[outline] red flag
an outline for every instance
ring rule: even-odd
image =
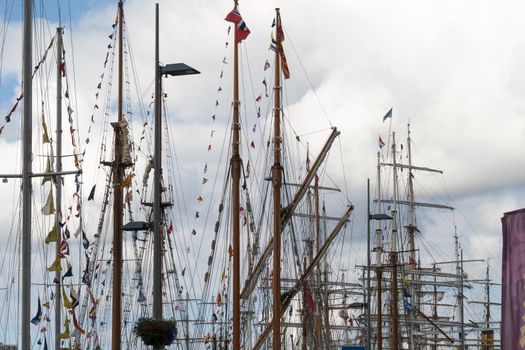
[[[312,312],[315,311],[315,304],[311,293],[308,287],[305,284],[304,291],[304,295],[305,301],[307,306]]]
[[[237,8],[236,7],[226,16],[225,20],[227,21],[235,24],[236,33],[236,42],[239,43],[243,40],[247,38],[250,33],[250,31],[247,26],[245,22],[243,20]]]

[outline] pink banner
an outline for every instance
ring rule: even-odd
[[[506,213],[502,216],[503,240],[502,271],[502,302],[501,349],[510,350],[520,350],[525,349],[525,209],[522,209]]]

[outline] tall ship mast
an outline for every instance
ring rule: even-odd
[[[493,340],[490,344],[484,340],[487,327],[481,326],[491,322],[473,317],[472,312],[470,318],[465,317],[469,291],[474,291],[477,283],[490,283],[488,276],[485,281],[474,280],[466,271],[467,265],[485,261],[480,259],[463,259],[463,251],[457,234],[454,230],[450,235],[454,242],[454,254],[444,261],[438,260],[429,248],[432,244],[432,237],[425,238],[425,225],[418,225],[418,214],[425,210],[453,212],[452,206],[428,202],[417,201],[414,182],[424,177],[423,174],[443,174],[440,170],[414,165],[412,156],[413,148],[409,124],[405,155],[403,146],[396,143],[395,132],[389,140],[391,147],[388,161],[383,152],[378,153],[378,167],[377,194],[375,198],[375,212],[380,215],[369,215],[369,220],[373,222],[376,229],[375,243],[371,253],[375,255],[375,262],[368,267],[372,275],[370,292],[371,311],[369,317],[371,321],[369,341],[371,348],[381,349],[385,348],[406,349],[478,348],[497,349],[499,342]],[[391,250],[389,262],[385,260],[385,252]],[[402,194],[397,190],[404,186],[406,193]],[[392,193],[384,190],[389,187],[393,188]],[[386,174],[390,174],[390,180],[386,181]],[[495,330],[499,330],[499,325],[495,324]],[[486,297],[489,304],[491,297]],[[380,216],[386,214],[388,219]],[[443,230],[440,226],[433,228]],[[390,310],[386,315],[384,309]]]

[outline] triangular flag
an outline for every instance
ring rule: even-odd
[[[65,274],[62,277],[62,281],[67,277],[73,277],[72,268],[72,266],[70,262],[66,259],[67,270]]]
[[[43,137],[43,144],[50,143],[50,139],[48,133],[47,126],[43,115],[42,114],[42,119]]]
[[[88,249],[90,244],[89,240],[88,240],[84,231],[82,229],[82,244],[84,248],[84,249]]]
[[[88,197],[88,201],[94,200],[95,190],[96,186],[95,184],[92,188]]]
[[[58,242],[59,240],[59,235],[57,223],[56,217],[52,228],[45,238],[45,243],[48,244],[51,242]]]
[[[393,108],[392,106],[389,111],[385,114],[383,118],[383,123],[386,119],[390,118],[390,119],[392,118]]]
[[[65,289],[63,285],[62,286],[62,290],[63,304],[66,309],[72,309],[73,307],[73,303],[69,300],[65,291]]]
[[[66,318],[64,322],[64,332],[59,334],[59,339],[69,339],[71,335],[70,334],[69,319]]]
[[[47,269],[49,272],[54,271],[58,272],[62,271],[61,263],[61,259],[57,256],[55,260]]]
[[[45,204],[42,208],[41,211],[43,215],[53,215],[55,212],[53,197],[52,190],[50,190]]]
[[[38,297],[38,306],[37,313],[30,321],[33,325],[38,326],[41,320],[42,314],[41,304],[40,297]]]

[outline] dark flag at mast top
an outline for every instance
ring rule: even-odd
[[[237,39],[237,43],[239,43],[243,40],[247,38],[250,33],[250,31],[246,24],[242,18],[242,17],[236,6],[225,18],[226,22],[227,21],[235,24],[236,35]]]

